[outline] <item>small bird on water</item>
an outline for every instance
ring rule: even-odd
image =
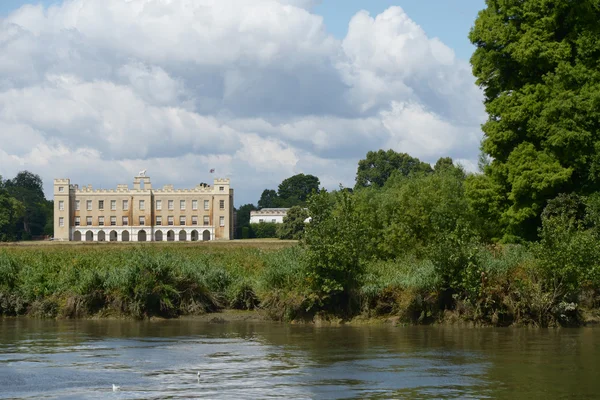
[[[114,384],[112,384],[113,393],[114,392],[118,391],[120,390],[120,386],[118,386]]]

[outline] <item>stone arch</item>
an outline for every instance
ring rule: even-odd
[[[140,230],[137,235],[138,237],[138,242],[143,242],[147,241],[147,235],[145,230]]]
[[[185,230],[181,230],[179,233],[179,241],[186,241],[187,239],[187,234]]]
[[[116,241],[117,241],[118,236],[116,230],[115,232],[114,230],[110,232],[109,237],[109,241],[113,242]]]
[[[122,241],[124,242],[128,242],[130,240],[130,236],[128,231],[123,231],[122,234]]]
[[[211,237],[210,231],[209,230],[205,230],[202,235],[203,239],[201,240],[206,241],[210,241]]]
[[[85,237],[87,242],[88,241],[93,241],[93,232],[91,231],[87,231]]]
[[[81,241],[82,239],[81,232],[79,231],[75,231],[73,235],[73,241]]]
[[[106,235],[104,231],[99,231],[98,234],[98,239],[96,240],[101,241],[105,241],[106,239]]]
[[[175,237],[175,234],[173,230],[169,230],[167,233],[167,241],[174,241]]]
[[[191,241],[198,241],[199,237],[199,234],[197,230],[193,230],[191,233]]]
[[[163,232],[161,230],[157,230],[155,233],[155,241],[163,241]]]

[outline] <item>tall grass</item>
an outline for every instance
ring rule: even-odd
[[[70,318],[118,316],[145,318],[154,316],[169,317],[200,314],[226,309],[263,310],[272,318],[279,320],[309,319],[322,310],[314,309],[305,248],[298,246],[226,246],[130,245],[124,246],[89,246],[0,247],[0,315],[9,316],[25,315],[47,318]],[[443,278],[436,264],[441,257],[418,257],[411,253],[392,261],[367,261],[355,296],[360,308],[357,312],[369,316],[395,316],[408,323],[428,323],[445,320],[460,320],[499,326],[522,324],[542,326],[555,325],[575,325],[581,322],[580,310],[574,302],[568,302],[553,292],[536,251],[529,246],[478,247],[468,248],[467,255],[454,284],[452,307],[448,307]],[[598,282],[593,281],[586,290],[589,307],[598,307]]]

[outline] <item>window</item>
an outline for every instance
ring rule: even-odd
[[[219,207],[222,211],[225,207],[225,201],[223,200],[219,200]]]
[[[198,208],[198,201],[196,200],[192,200],[192,208],[193,210],[197,210]]]
[[[59,227],[64,227],[64,217],[59,217]]]
[[[180,210],[185,210],[186,206],[185,200],[180,200]]]
[[[172,216],[168,216],[168,225],[174,225],[174,217]]]
[[[128,220],[128,216],[123,216],[122,219],[122,224],[123,226],[127,226],[129,225]]]
[[[220,192],[223,192],[224,191],[224,187],[222,186],[220,186],[219,189]]]
[[[162,201],[160,200],[156,200],[156,210],[162,210]]]
[[[58,188],[59,193],[60,192],[64,192],[64,186],[63,188],[62,186]]]
[[[174,201],[172,200],[168,200],[168,208],[169,210],[173,210],[174,208]]]
[[[99,217],[98,218],[98,225],[100,226],[104,226],[104,218],[105,217],[101,216]]]
[[[60,200],[62,201],[59,201],[59,211],[64,211],[64,201]]]
[[[180,221],[179,219],[180,226],[185,226],[186,224],[186,217],[184,216],[180,216]]]
[[[276,219],[272,219],[271,221],[272,223],[276,223]]]
[[[223,227],[225,226],[225,218],[224,216],[220,216],[219,219],[220,226]]]
[[[124,211],[128,210],[128,200],[123,200],[123,210],[126,210]]]
[[[79,211],[80,209],[80,200],[76,200],[75,203],[75,210]]]
[[[210,221],[209,216],[204,216],[203,219],[203,224],[204,226],[208,226],[210,225]]]
[[[98,203],[98,208],[101,210],[105,209],[104,208],[104,200],[99,200]]]
[[[144,226],[145,224],[145,216],[140,216],[139,219],[139,225]]]
[[[111,210],[116,210],[116,200],[111,200]]]
[[[139,200],[139,210],[145,210],[145,201],[143,200]]]
[[[80,217],[75,217],[75,226],[80,226]]]
[[[92,218],[93,217],[90,216],[86,217],[86,224],[87,226],[91,226],[92,224]]]
[[[264,221],[264,219],[259,219],[259,223],[263,223]]]
[[[194,225],[198,225],[198,217],[196,216],[192,216],[191,219],[191,224]]]
[[[160,216],[156,216],[156,225],[162,225],[162,217]]]
[[[209,200],[204,200],[204,210],[209,210]]]
[[[110,225],[112,226],[116,226],[116,216],[111,216],[110,219]]]
[[[90,211],[92,210],[92,200],[87,200],[86,205],[87,210]]]

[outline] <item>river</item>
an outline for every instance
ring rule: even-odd
[[[348,326],[320,327],[260,322],[211,323],[189,319],[161,321],[58,321],[19,319],[0,319],[0,399],[156,399],[173,398],[263,399],[272,398],[307,399],[432,399],[436,398],[551,399],[575,399],[600,398],[600,329],[566,329],[556,330],[437,327]],[[112,384],[121,388],[113,392]]]

